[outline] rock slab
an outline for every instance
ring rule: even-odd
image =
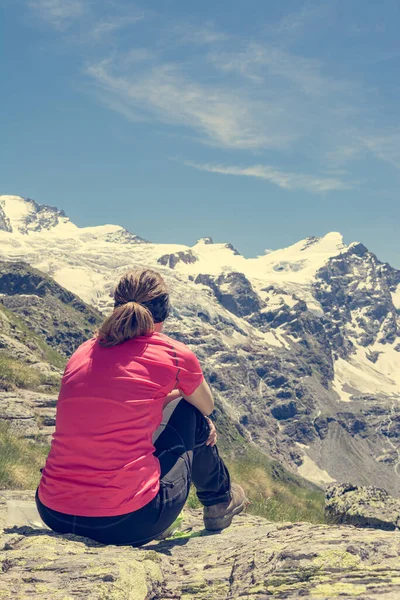
[[[271,598],[310,598],[314,599],[349,598],[392,600],[400,599],[400,533],[343,526],[313,525],[305,523],[271,523],[259,517],[241,515],[235,518],[231,527],[219,533],[207,533],[203,528],[200,510],[185,509],[183,527],[177,538],[151,542],[142,548],[103,546],[76,536],[59,536],[47,530],[27,527],[6,527],[0,536],[0,561],[2,572],[0,579],[0,596],[2,600],[37,598],[44,600],[74,600],[78,598],[96,600],[263,600]],[[0,501],[0,522],[5,520],[6,498],[33,499],[33,492],[5,492]]]

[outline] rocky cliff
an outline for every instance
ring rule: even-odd
[[[102,315],[95,309],[88,305],[77,296],[58,284],[51,278],[22,262],[8,262],[0,261],[0,303],[15,315],[24,323],[26,328],[35,333],[49,345],[62,354],[67,357],[84,341],[90,337],[95,329],[102,321]]]
[[[57,394],[60,378],[68,356],[84,341],[91,336],[96,326],[100,324],[102,317],[95,309],[87,305],[79,298],[39,271],[22,262],[0,262],[0,391],[12,392],[22,408],[24,403],[24,394],[18,396],[14,390],[24,388],[30,390]],[[8,401],[0,398],[0,419],[10,411]],[[30,435],[33,431],[26,420],[27,430],[24,435]],[[17,409],[14,415],[16,419],[21,418],[21,411]],[[29,412],[29,404],[23,410]]]

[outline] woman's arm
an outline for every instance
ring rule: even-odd
[[[173,390],[165,397],[164,402],[164,407],[170,402],[183,397],[182,393],[178,390]]]
[[[209,415],[213,412],[214,408],[214,402],[211,390],[204,378],[198,387],[193,393],[189,395],[185,395],[180,389],[178,394],[187,401],[199,409],[201,413],[205,416]]]

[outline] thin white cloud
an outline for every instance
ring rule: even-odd
[[[268,149],[301,153],[302,157],[312,161],[320,173],[323,166],[340,166],[357,158],[366,148],[355,128],[348,125],[358,117],[358,99],[360,90],[356,84],[334,79],[324,74],[320,61],[297,56],[276,47],[251,44],[236,52],[211,52],[207,54],[209,72],[211,67],[227,72],[233,72],[255,80],[243,82],[226,78],[209,78],[206,84],[192,79],[187,73],[197,72],[191,63],[160,64],[160,56],[148,57],[137,49],[133,50],[133,60],[129,63],[128,54],[115,56],[111,59],[91,64],[86,71],[96,85],[101,101],[130,120],[147,120],[187,129],[199,141],[223,148],[257,151]],[[153,61],[143,67],[139,64],[142,57]],[[337,181],[328,180],[326,185],[339,186]]]
[[[305,30],[316,25],[321,26],[321,22],[330,22],[330,13],[335,10],[334,2],[322,2],[319,0],[315,2],[308,0],[297,10],[291,12],[282,17],[282,19],[276,23],[269,24],[267,28],[270,32],[284,39],[285,45],[294,40],[298,36],[303,35]]]
[[[80,17],[85,13],[87,4],[82,0],[30,0],[27,4],[31,9],[37,13],[39,17],[46,21],[55,28],[61,30],[67,29],[72,22]]]
[[[365,159],[368,155],[372,155],[382,161],[390,164],[400,170],[400,130],[396,130],[388,132],[389,131],[368,132],[361,130],[355,130],[351,132],[346,132],[345,137],[350,140],[347,144],[340,145],[333,151],[327,154],[327,161],[330,166],[336,167],[347,164],[351,161]]]
[[[364,144],[366,149],[375,155],[379,159],[389,163],[399,169],[400,169],[400,130],[397,129],[389,133],[378,133],[374,135],[365,135],[361,136],[362,141]]]
[[[125,67],[135,64],[140,63],[151,60],[156,58],[156,55],[151,51],[144,48],[134,48],[123,55],[120,60],[124,63]]]
[[[174,65],[157,66],[146,70],[119,73],[121,61],[116,64],[112,61],[103,61],[89,66],[86,72],[97,85],[102,93],[106,92],[112,109],[127,114],[139,111],[162,123],[190,128],[195,132],[201,141],[227,148],[256,149],[261,148],[283,148],[289,146],[295,135],[288,122],[286,126],[279,121],[282,108],[279,102],[262,102],[239,92],[233,95],[232,90],[199,84],[189,79]]]
[[[144,15],[142,14],[138,15],[130,16],[117,16],[119,17],[112,16],[103,19],[97,22],[94,26],[90,33],[91,37],[95,39],[95,40],[99,40],[108,34],[113,33],[136,23],[144,19]]]
[[[186,22],[177,24],[172,28],[171,33],[177,37],[178,42],[185,44],[190,44],[202,46],[203,45],[211,45],[216,43],[225,42],[230,39],[230,36],[223,32],[216,30],[211,24],[199,25],[194,25]]]
[[[209,58],[215,67],[226,72],[236,72],[245,77],[264,83],[273,78],[279,77],[294,86],[300,91],[308,95],[315,96],[329,95],[333,93],[342,93],[349,95],[356,86],[353,82],[337,80],[323,73],[323,64],[316,59],[299,56],[272,45],[264,45],[257,43],[251,43],[242,50],[230,52],[214,52],[209,54]]]
[[[266,149],[275,151],[274,162],[299,160],[318,175],[298,175],[268,166],[256,165],[232,174],[262,177],[288,189],[299,188],[317,191],[349,187],[342,177],[332,172],[332,176],[323,169],[340,169],[354,161],[374,157],[400,167],[400,132],[376,133],[372,124],[376,120],[366,99],[372,94],[354,80],[347,81],[333,75],[322,60],[300,55],[290,44],[296,38],[313,32],[316,26],[326,23],[334,8],[327,2],[306,1],[298,11],[264,27],[265,39],[263,43],[248,42],[244,37],[230,35],[217,29],[213,22],[176,22],[170,17],[160,19],[160,15],[146,8],[141,11],[127,1],[111,0],[103,4],[94,0],[26,0],[39,16],[58,29],[69,31],[63,38],[67,44],[77,39],[86,49],[91,62],[84,70],[101,102],[130,121],[147,121],[169,126],[173,132],[222,149],[251,151],[253,157]],[[151,20],[151,44],[135,45],[139,36],[114,35],[111,60],[93,59],[97,51],[110,52],[109,36],[129,26],[140,27],[145,14],[146,24]],[[228,169],[239,169],[235,167],[217,167]]]
[[[248,167],[226,166],[222,165],[202,164],[190,161],[184,161],[185,165],[204,171],[226,175],[243,176],[259,178],[266,180],[282,188],[289,190],[301,189],[313,193],[321,193],[336,190],[340,190],[351,189],[351,185],[336,177],[323,177],[280,170],[270,165],[256,165]]]
[[[331,168],[337,168],[347,164],[351,161],[360,159],[364,156],[366,151],[365,146],[359,139],[358,135],[355,131],[352,135],[344,135],[343,138],[351,140],[347,143],[337,145],[334,150],[326,153],[326,163]]]
[[[126,119],[132,123],[149,121],[148,115],[139,109],[128,105],[122,100],[115,97],[115,95],[100,91],[98,94],[98,98],[99,102],[109,109],[122,115]]]
[[[349,34],[359,35],[382,34],[386,32],[386,28],[384,24],[378,23],[373,26],[362,26],[355,24],[349,26]]]

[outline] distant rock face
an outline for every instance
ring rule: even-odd
[[[0,261],[0,302],[7,308],[26,322],[27,327],[35,332],[51,346],[68,356],[84,341],[90,337],[96,326],[102,322],[102,316],[94,309],[88,306],[79,298],[40,272],[22,263],[8,263]]]
[[[232,250],[233,254],[237,256],[240,256],[240,254],[238,250],[230,243],[228,243],[224,245],[226,248]]]
[[[241,273],[230,273],[214,278],[208,275],[198,275],[195,280],[195,283],[199,283],[210,287],[218,301],[229,311],[239,317],[245,317],[259,310],[263,305],[260,299],[253,289],[248,279]]]
[[[167,266],[172,269],[175,269],[176,265],[181,262],[185,264],[193,264],[198,260],[195,254],[190,250],[183,252],[178,252],[161,256],[157,261],[160,265]]]
[[[25,222],[25,231],[20,232],[36,231],[36,232],[53,227],[58,224],[60,218],[66,218],[65,212],[54,207],[46,205],[40,205],[31,199],[25,200],[30,203],[32,207],[32,211],[29,216],[26,217]]]
[[[117,231],[106,235],[103,238],[106,243],[137,244],[148,244],[148,241],[138,236],[131,233],[125,229],[121,229]]]
[[[368,487],[356,486],[349,484],[336,484],[329,486],[326,492],[326,504],[325,509],[328,522],[339,524],[349,524],[357,526],[370,527],[379,529],[390,530],[400,529],[400,500],[392,497],[384,490],[376,487]]]
[[[281,402],[272,407],[271,412],[274,417],[278,420],[284,420],[289,419],[295,416],[297,409],[296,403],[292,400],[286,402]],[[287,395],[291,395],[290,392],[282,392],[281,397]]]
[[[231,527],[213,535],[204,530],[200,510],[185,509],[179,538],[151,542],[141,548],[102,546],[85,538],[72,535],[61,536],[41,528],[2,526],[5,520],[6,499],[22,500],[33,499],[33,492],[7,492],[0,499],[0,531],[2,576],[0,580],[0,597],[9,600],[32,597],[44,600],[64,600],[78,596],[90,600],[214,600],[242,598],[248,600],[311,598],[323,599],[358,598],[362,600],[397,600],[400,596],[400,533],[333,526],[283,523],[271,523],[259,517],[240,515],[235,517]]]
[[[356,343],[364,347],[371,347],[374,343],[391,344],[397,340],[400,334],[399,316],[393,302],[392,294],[400,284],[400,272],[381,262],[361,244],[354,244],[344,253],[330,260],[316,275],[315,296],[324,310],[324,327],[334,351],[340,356],[344,358],[354,352]],[[374,355],[369,359],[374,361]]]
[[[207,245],[212,245],[214,242],[212,238],[213,237],[204,237],[202,238],[201,238],[197,241],[198,245],[199,243],[203,243]]]
[[[0,230],[2,230],[8,232],[12,232],[12,229],[9,218],[6,215],[0,203]]]

